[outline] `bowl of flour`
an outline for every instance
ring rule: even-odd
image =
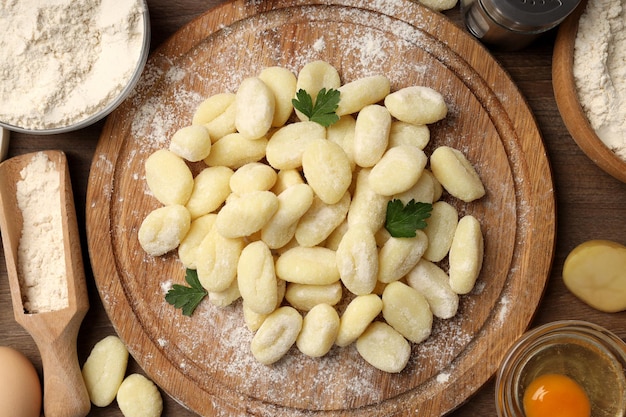
[[[554,50],[552,75],[556,101],[564,122],[574,140],[587,156],[603,170],[619,180],[626,183],[626,0],[586,0],[559,28]]]
[[[0,21],[0,73],[0,126],[13,131],[37,134],[52,134],[76,130],[90,125],[104,118],[130,95],[141,75],[149,54],[150,22],[146,0],[72,0],[11,0],[3,3]]]

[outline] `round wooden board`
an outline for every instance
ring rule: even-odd
[[[321,5],[302,0],[273,0],[260,2],[234,1],[207,12],[176,33],[151,56],[136,93],[107,119],[92,165],[87,198],[87,234],[92,267],[102,301],[116,329],[136,360],[162,389],[200,415],[327,416],[442,415],[459,406],[493,375],[507,349],[527,328],[542,295],[552,261],[555,236],[555,206],[552,178],[540,133],[524,99],[505,72],[480,44],[441,15],[410,1],[325,0]],[[344,82],[372,74],[385,74],[392,80],[392,91],[408,85],[427,85],[443,93],[450,110],[446,119],[432,126],[430,150],[445,143],[463,151],[476,167],[487,189],[487,196],[469,205],[450,199],[462,215],[470,212],[481,222],[485,239],[484,266],[474,291],[462,298],[456,318],[435,321],[432,336],[424,343],[412,346],[412,356],[403,373],[389,374],[374,369],[359,356],[354,347],[334,348],[325,358],[309,359],[294,348],[280,361],[270,367],[257,363],[248,350],[252,335],[243,322],[240,302],[221,310],[204,301],[190,318],[166,303],[163,296],[172,283],[184,283],[184,270],[174,253],[155,259],[146,255],[137,242],[137,230],[148,212],[160,206],[145,187],[143,161],[155,150],[167,147],[172,133],[189,123],[198,102],[215,93],[235,90],[242,79],[272,65],[281,65],[297,73],[306,62],[323,58],[338,68]]]

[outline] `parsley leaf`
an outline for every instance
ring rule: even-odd
[[[292,103],[295,109],[299,111],[309,118],[309,120],[317,123],[323,126],[327,127],[335,123],[339,120],[339,116],[335,112],[338,106],[340,99],[340,92],[335,89],[330,89],[322,88],[318,93],[316,100],[314,105],[311,96],[304,89],[299,89],[296,94],[296,98],[292,99]]]
[[[416,236],[416,230],[423,229],[427,226],[426,219],[430,217],[432,209],[432,204],[420,202],[417,202],[413,199],[405,206],[400,199],[395,199],[388,202],[386,216],[386,220],[385,227],[392,237],[405,237],[407,238]]]
[[[208,293],[202,286],[198,278],[196,270],[186,269],[185,281],[191,286],[187,287],[183,285],[175,284],[172,287],[165,296],[165,300],[176,308],[182,308],[182,314],[186,316],[191,316],[197,306]]]

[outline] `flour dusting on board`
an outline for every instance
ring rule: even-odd
[[[307,31],[308,39],[277,39],[278,30],[271,14],[258,16],[252,21],[243,20],[232,26],[226,26],[179,59],[156,54],[147,65],[136,94],[131,99],[135,109],[129,122],[130,151],[121,152],[118,164],[127,170],[127,179],[135,184],[137,195],[150,196],[144,180],[143,162],[156,149],[166,148],[174,132],[191,123],[191,117],[200,103],[213,94],[235,91],[245,77],[254,76],[269,65],[281,65],[296,74],[307,63],[318,59],[332,62],[338,69],[344,83],[365,76],[381,74],[391,79],[392,91],[407,85],[428,85],[441,92],[449,103],[449,117],[433,129],[433,139],[440,144],[461,144],[461,150],[477,157],[491,158],[472,146],[466,132],[476,115],[463,113],[467,103],[458,101],[454,94],[468,81],[460,78],[429,50],[427,35],[412,25],[379,13],[371,14],[361,9],[342,7],[338,14],[299,24],[298,31]],[[183,374],[193,375],[201,369],[206,385],[219,384],[221,389],[264,404],[253,404],[251,411],[263,412],[270,409],[275,416],[307,416],[306,405],[319,403],[321,399],[330,399],[329,406],[355,408],[379,403],[412,390],[416,383],[446,385],[455,382],[455,359],[462,355],[486,321],[491,320],[501,326],[508,315],[509,300],[502,301],[497,316],[480,316],[478,325],[472,325],[484,297],[492,297],[485,302],[495,304],[499,295],[492,287],[479,280],[475,292],[461,298],[461,313],[452,320],[435,320],[432,335],[426,342],[412,346],[412,355],[406,370],[397,376],[384,376],[360,357],[354,346],[333,349],[323,358],[309,358],[294,349],[272,366],[261,365],[250,353],[250,343],[254,334],[245,326],[239,301],[225,308],[219,308],[206,301],[199,305],[192,318],[182,317],[178,311],[163,305],[151,306],[147,314],[158,314],[157,320],[170,323],[183,337],[174,339],[167,334],[150,335],[158,346],[172,353],[171,359]],[[178,275],[158,276],[165,264],[145,256],[140,247],[129,245],[131,258],[143,261],[161,301],[174,282],[181,283],[183,271]],[[477,207],[479,218],[489,211],[502,210],[502,219],[516,218],[515,196],[507,195],[504,208],[493,196],[484,206]],[[355,6],[395,15],[407,2],[399,0],[359,0]],[[490,192],[497,196],[506,188],[512,188],[514,179],[501,182],[491,180],[491,167],[478,166],[479,173],[485,175]],[[295,374],[302,375],[304,387],[286,392],[282,385]],[[127,227],[112,231],[119,236],[134,234],[137,223],[128,222]],[[437,71],[449,72],[449,80],[442,80],[430,75]],[[491,134],[497,135],[486,116],[479,115]],[[146,215],[130,207],[127,212],[139,219]],[[258,387],[274,386],[273,390],[258,392]],[[479,99],[470,95],[463,100],[474,102]],[[485,239],[493,241],[497,237],[488,233]],[[217,412],[221,414],[219,400],[215,399]],[[376,16],[376,27],[372,27],[372,16]],[[335,27],[336,20],[348,23]],[[115,196],[129,201],[130,196]],[[315,7],[303,8],[313,13]],[[270,28],[257,32],[257,27]],[[155,375],[164,380],[168,375]]]

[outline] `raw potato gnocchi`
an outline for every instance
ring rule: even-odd
[[[167,243],[169,251],[177,244],[180,261],[186,268],[195,269],[211,304],[222,308],[240,300],[244,323],[255,334],[250,347],[252,355],[262,364],[274,364],[295,345],[302,354],[313,357],[325,356],[334,344],[342,348],[355,342],[358,353],[371,365],[385,372],[400,372],[408,362],[412,343],[420,343],[431,335],[434,319],[448,319],[457,313],[460,295],[472,290],[482,266],[483,244],[479,223],[462,205],[486,194],[479,176],[465,155],[450,146],[435,147],[429,158],[425,151],[431,140],[429,125],[446,117],[448,109],[442,94],[426,86],[411,86],[391,93],[391,80],[380,74],[349,81],[342,85],[337,69],[322,60],[307,63],[296,76],[289,69],[271,66],[243,79],[235,93],[219,93],[199,103],[190,125],[173,134],[167,156],[156,151],[145,177],[156,198],[166,206],[184,207],[191,221],[187,232]],[[432,204],[428,226],[413,238],[393,237],[385,227],[388,203],[394,199]],[[338,121],[325,128],[294,108],[293,100],[303,88],[315,103],[321,88],[339,90]],[[170,165],[181,184],[166,175]],[[199,173],[193,179],[189,166]],[[459,204],[464,216],[459,222]]]
[[[361,336],[356,340],[356,347],[359,354],[369,363],[378,369],[391,373],[397,373],[403,370],[407,364],[411,353],[411,347],[407,340],[397,331],[392,327],[385,323],[378,321],[371,324]]]
[[[125,417],[160,417],[163,410],[163,402],[161,394],[155,384],[141,374],[131,374],[122,382],[117,393],[117,402],[120,409]]]
[[[192,193],[194,182],[192,173],[182,158],[168,150],[162,149],[155,152],[148,157],[145,163],[145,171],[146,181],[150,190],[158,201],[165,205],[185,205]]]
[[[138,240],[143,250],[147,253],[153,256],[160,256],[177,248],[186,236],[191,226],[191,216],[188,210],[184,206],[178,205],[168,205],[154,210],[148,214],[141,224],[138,233]]]
[[[432,154],[430,160],[432,172],[442,186],[452,195],[466,202],[471,202],[481,197],[485,194],[485,190],[481,180],[474,168],[462,152],[456,149],[446,146],[440,146]]]
[[[126,371],[129,356],[129,352],[124,344],[117,336],[112,335],[104,338],[95,344],[91,351],[82,368],[82,374],[91,402],[98,407],[105,407],[112,403],[124,378]]]

